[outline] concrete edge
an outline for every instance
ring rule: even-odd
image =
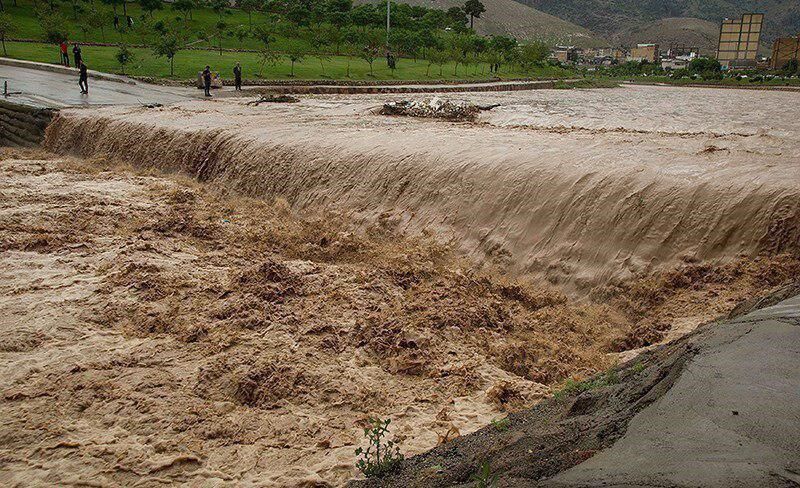
[[[44,71],[53,72],[78,76],[78,72],[77,68],[68,67],[46,63],[44,63],[10,58],[0,57],[0,65],[39,70]],[[105,73],[93,70],[88,70],[88,74],[91,78],[135,85],[136,81],[122,76]]]
[[[15,103],[0,99],[0,146],[21,147],[36,147],[41,145],[44,139],[46,130],[58,110],[50,108],[41,108]]]
[[[557,83],[563,83],[569,85],[579,82],[581,80],[544,80],[540,81],[492,83],[454,85],[410,85],[406,86],[388,85],[374,85],[370,86],[354,85],[284,85],[245,87],[241,92],[223,95],[227,97],[269,94],[340,94],[347,95],[366,94],[441,93],[494,92],[519,91],[545,89],[554,89]]]

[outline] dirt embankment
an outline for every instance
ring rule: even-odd
[[[202,185],[184,177],[137,172],[104,159],[72,160],[45,154],[4,151],[0,189],[0,305],[6,313],[0,320],[0,378],[4,386],[0,403],[0,480],[6,485],[160,482],[258,483],[277,486],[337,486],[355,475],[353,449],[362,444],[361,427],[369,416],[392,418],[393,432],[406,455],[420,453],[543,398],[568,377],[584,377],[612,366],[618,352],[657,342],[674,324],[723,313],[760,290],[780,285],[800,272],[800,260],[788,254],[734,262],[721,267],[687,263],[671,272],[604,289],[604,304],[573,303],[556,290],[501,278],[427,237],[400,236],[395,222],[387,218],[359,231],[349,217],[335,213],[303,219],[292,216],[285,202],[268,203],[235,195],[224,186]]]
[[[308,98],[290,106],[249,107],[236,101],[194,102],[156,109],[126,108],[63,112],[48,131],[47,147],[88,156],[107,154],[137,166],[183,171],[203,181],[217,181],[254,198],[285,198],[294,210],[310,212],[336,207],[357,222],[393,221],[405,231],[434,233],[444,243],[450,239],[471,258],[515,275],[543,278],[571,293],[585,294],[588,289],[671,268],[685,261],[720,262],[737,256],[796,251],[800,240],[800,206],[797,131],[793,120],[754,121],[775,126],[768,129],[744,124],[745,112],[730,114],[722,100],[719,106],[732,120],[709,129],[708,115],[682,113],[692,109],[682,95],[670,89],[649,95],[659,110],[620,99],[611,109],[601,103],[610,94],[584,100],[587,108],[572,106],[570,100],[586,95],[536,94],[474,97],[476,102],[503,103],[474,125],[374,115],[377,98]],[[647,112],[629,124],[615,122],[637,111]],[[534,97],[533,116],[511,103],[526,104]],[[660,90],[638,87],[614,90],[614,94],[628,90]],[[752,100],[763,105],[781,100]],[[592,115],[596,105],[602,118]]]

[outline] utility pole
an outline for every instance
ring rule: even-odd
[[[391,14],[390,1],[392,0],[387,0],[387,5],[386,3],[387,8],[386,25],[386,44],[388,50],[389,44],[390,21],[390,12]]]

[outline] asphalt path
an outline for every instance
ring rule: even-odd
[[[545,482],[543,486],[562,487],[608,486],[619,487],[645,486],[674,487],[771,487],[800,486],[800,296],[710,328],[693,341],[698,353],[689,363],[675,384],[663,397],[633,418],[625,435],[610,448]]]
[[[54,108],[100,105],[127,105],[156,103],[167,104],[202,96],[202,91],[189,87],[172,87],[148,84],[140,82],[126,83],[112,80],[89,78],[89,95],[80,94],[77,73],[61,73],[4,65],[0,65],[0,91],[4,87],[3,83],[7,82],[10,95],[4,96],[0,92],[0,98],[12,102]]]

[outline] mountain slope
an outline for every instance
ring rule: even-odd
[[[763,40],[770,42],[775,38],[784,35],[797,34],[800,30],[800,3],[796,0],[516,0],[521,3],[570,21],[603,35],[613,37],[648,22],[677,17],[693,17],[709,21],[716,24],[724,18],[735,18],[746,12],[762,12],[766,14],[766,23]]]
[[[717,24],[709,21],[695,18],[682,18],[669,18],[658,20],[627,29],[621,31],[612,37],[615,44],[628,46],[646,42],[655,42],[666,48],[672,44],[681,44],[691,47],[697,47],[702,54],[713,54],[717,46],[719,31]]]
[[[603,45],[604,41],[587,29],[517,2],[513,0],[483,0],[486,10],[481,17],[475,19],[474,26],[477,32],[484,35],[505,35],[512,36],[521,41],[537,39],[549,42],[573,44],[585,47]],[[464,5],[464,0],[395,0],[404,3],[446,10],[451,7]],[[381,2],[385,0],[356,0],[355,3],[371,3]]]

